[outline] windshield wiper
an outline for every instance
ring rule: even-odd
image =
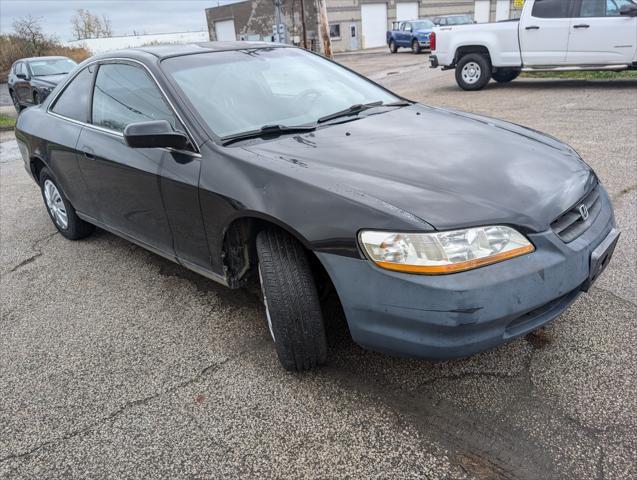
[[[294,133],[301,133],[316,130],[316,125],[299,125],[295,126],[275,125],[265,125],[258,129],[239,133],[223,137],[220,140],[224,146],[237,141],[254,138],[257,138],[268,135],[278,135]]]
[[[346,109],[324,116],[318,119],[317,123],[323,123],[330,120],[338,118],[356,115],[366,110],[373,108],[382,106],[385,107],[391,107],[406,106],[411,105],[411,103],[403,100],[398,101],[386,104],[381,101],[373,102],[365,104],[356,104],[351,106]]]

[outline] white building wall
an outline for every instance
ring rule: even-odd
[[[65,45],[73,47],[83,47],[88,49],[94,54],[98,54],[111,51],[137,47],[150,44],[159,43],[177,44],[209,41],[209,35],[207,31],[202,31],[198,32],[184,32],[153,34],[134,36],[119,36],[100,38],[79,40],[66,42]]]

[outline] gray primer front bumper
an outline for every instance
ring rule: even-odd
[[[610,199],[601,187],[603,203],[599,217],[586,232],[569,244],[564,244],[551,230],[527,236],[537,248],[535,252],[496,264],[461,273],[438,276],[412,275],[380,269],[369,261],[323,253],[317,254],[331,277],[343,306],[353,340],[365,348],[393,354],[432,359],[448,359],[466,356],[498,345],[535,329],[557,317],[576,299],[589,276],[590,255],[615,226]]]

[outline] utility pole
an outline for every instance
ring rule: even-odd
[[[331,40],[329,32],[329,24],[326,5],[326,0],[318,0],[319,31],[323,46],[323,54],[329,58],[333,58],[331,43]]]
[[[304,6],[304,0],[300,0],[300,12],[301,18],[302,40],[302,46],[304,49],[308,49],[307,40],[306,25],[305,21]]]
[[[282,0],[274,0],[275,12],[275,24],[276,22],[275,31],[275,38],[277,43],[282,43],[281,36],[281,8]]]

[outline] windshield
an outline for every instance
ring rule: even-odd
[[[413,28],[415,30],[420,30],[433,29],[434,27],[434,23],[428,20],[422,20],[420,21],[412,22]]]
[[[447,20],[447,25],[459,25],[473,23],[473,19],[469,16],[467,15],[465,16],[458,16],[448,17]]]
[[[77,65],[73,60],[66,58],[60,59],[47,59],[32,61],[29,63],[33,76],[40,76],[64,74],[68,73]]]
[[[190,102],[215,134],[221,137],[258,129],[265,125],[281,125],[288,126],[314,124],[320,118],[356,105],[375,102],[392,103],[401,99],[353,73],[317,55],[295,48],[267,48],[260,49],[214,52],[170,58],[163,61],[161,65],[176,82]]]

